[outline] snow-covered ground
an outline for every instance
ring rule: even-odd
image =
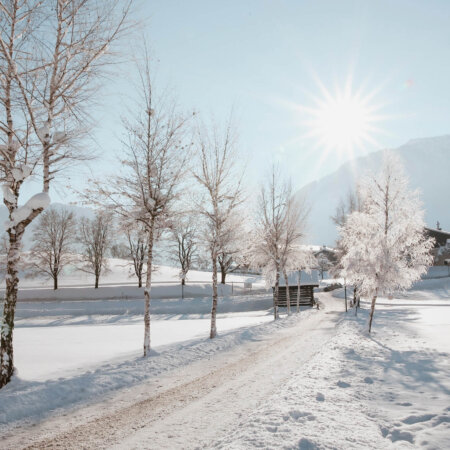
[[[352,309],[345,315],[342,290],[318,294],[323,306],[321,310],[310,309],[273,323],[269,311],[222,314],[220,324],[221,336],[212,341],[203,337],[202,323],[207,327],[207,316],[161,316],[154,321],[153,343],[160,346],[149,359],[138,357],[142,328],[133,315],[105,316],[70,316],[22,317],[16,331],[29,333],[23,344],[38,339],[50,346],[57,339],[59,349],[76,338],[85,347],[92,339],[88,330],[99,336],[104,328],[105,334],[93,351],[106,351],[104,362],[90,360],[84,353],[76,356],[81,363],[77,367],[61,365],[58,370],[16,379],[0,392],[0,416],[5,448],[21,448],[29,445],[68,448],[298,448],[302,449],[343,448],[447,448],[450,439],[450,279],[425,280],[395,300],[379,298],[371,336],[367,332],[368,303],[362,302],[363,308],[355,318]],[[45,350],[39,355],[42,360],[56,357]],[[131,345],[132,335],[134,325],[138,342]],[[18,426],[17,419],[28,421]]]
[[[100,277],[100,288],[94,289],[94,277],[71,266],[65,268],[58,281],[59,290],[53,290],[52,281],[45,277],[27,278],[21,275],[18,297],[19,301],[66,300],[131,299],[143,298],[145,289],[137,287],[137,278],[131,275],[130,261],[110,258],[108,262],[109,271]],[[179,268],[161,265],[155,267],[152,276],[152,298],[181,298],[183,294],[185,298],[209,297],[212,293],[211,280],[211,272],[189,270],[186,286],[182,289],[179,277]],[[224,296],[243,295],[268,292],[264,280],[259,275],[248,275],[233,273],[226,276],[227,285],[219,285],[219,294]],[[0,285],[0,298],[4,293],[4,280]]]
[[[95,370],[105,363],[116,363],[131,359],[138,359],[142,352],[143,334],[144,327],[142,316],[105,316],[91,318],[83,317],[73,319],[61,318],[21,320],[15,332],[15,364],[19,369],[20,379],[28,381],[44,381],[57,379],[61,377],[75,377],[91,370]],[[157,315],[152,317],[151,328],[151,336],[152,348],[157,352],[164,351],[164,347],[173,344],[206,338],[209,334],[210,318],[206,315],[185,315]],[[266,311],[219,314],[217,320],[218,330],[223,333],[233,330],[265,323],[273,320],[273,316]],[[79,324],[71,325],[65,322],[73,320]]]
[[[107,264],[108,270],[100,277],[100,285],[117,285],[130,284],[137,285],[137,279],[132,270],[132,265],[131,261],[115,258],[107,258]],[[59,287],[73,287],[86,286],[93,287],[94,283],[94,275],[78,270],[76,266],[69,265],[65,267],[59,278]],[[152,281],[156,283],[165,282],[169,282],[178,284],[180,281],[179,275],[180,269],[175,267],[164,265],[157,265],[153,267],[152,276]],[[29,278],[21,277],[20,284],[22,288],[35,287],[47,287],[52,288],[53,284],[50,279],[42,277]],[[187,279],[188,283],[211,282],[211,273],[206,271],[191,270],[188,273]],[[247,277],[261,282],[261,277],[255,276],[248,277],[240,274],[232,273],[227,276],[227,281],[243,282]]]
[[[298,448],[302,449],[331,448],[416,448],[442,449],[449,448],[450,436],[450,300],[449,293],[450,283],[448,279],[440,282],[430,282],[404,295],[412,301],[380,299],[374,318],[374,327],[371,335],[367,334],[368,303],[363,302],[364,309],[355,318],[352,311],[339,323],[334,338],[284,385],[241,422],[234,433],[226,435],[213,444],[216,448]],[[424,290],[427,284],[435,286],[436,290]],[[337,295],[342,298],[342,290]]]

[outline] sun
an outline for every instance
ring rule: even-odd
[[[317,148],[321,151],[323,159],[331,152],[342,158],[353,157],[355,153],[365,152],[370,147],[378,145],[376,137],[381,131],[376,124],[384,119],[379,114],[381,106],[374,102],[375,92],[364,93],[362,89],[354,91],[350,82],[347,82],[343,89],[337,89],[333,92],[320,85],[321,97],[313,97],[314,106],[306,107],[300,107],[303,127],[306,132],[305,136],[314,140]]]
[[[349,95],[342,95],[338,93],[336,97],[323,102],[316,111],[313,121],[313,133],[319,137],[326,148],[334,148],[340,151],[350,151],[356,146],[368,138],[371,131],[370,127],[371,121],[370,110],[357,97],[353,97]]]

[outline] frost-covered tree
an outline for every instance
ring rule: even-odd
[[[76,228],[76,221],[73,213],[64,208],[60,209],[50,208],[42,213],[39,217],[33,230],[33,239],[34,243],[30,252],[30,260],[29,269],[33,275],[44,275],[53,279],[53,286],[55,290],[58,288],[58,278],[64,267],[74,261],[73,250],[73,246],[75,242]]]
[[[166,96],[154,96],[151,79],[149,55],[145,52],[142,64],[138,63],[139,81],[136,91],[139,97],[128,118],[122,118],[125,135],[123,142],[123,153],[121,157],[121,171],[104,181],[93,181],[94,186],[87,194],[91,201],[102,204],[121,217],[127,220],[131,219],[145,230],[145,238],[147,247],[146,256],[146,272],[144,294],[145,303],[144,322],[144,339],[143,352],[146,357],[150,352],[150,311],[153,256],[154,246],[164,228],[168,228],[174,207],[182,192],[184,176],[188,172],[192,146],[187,125],[192,116],[180,113],[174,102]]]
[[[398,157],[387,152],[384,156],[382,168],[378,174],[369,176],[361,180],[360,189],[364,207],[362,212],[352,212],[341,229],[342,244],[345,252],[342,258],[342,274],[349,282],[358,286],[361,294],[372,298],[369,322],[369,333],[371,329],[377,296],[384,294],[391,294],[399,290],[407,289],[425,273],[432,260],[430,251],[434,242],[424,234],[424,214],[418,192],[409,189],[408,180],[404,173],[403,167]]]
[[[128,13],[129,3],[122,10],[122,1],[100,2],[93,0],[8,0],[0,3],[0,119],[0,179],[3,191],[3,201],[8,210],[9,220],[6,226],[8,241],[6,288],[0,339],[0,388],[9,382],[13,373],[13,335],[15,308],[18,288],[19,251],[25,230],[30,224],[50,203],[49,192],[50,184],[56,173],[75,160],[84,159],[88,156],[76,143],[85,132],[89,121],[88,109],[98,87],[98,81],[108,57],[112,54],[109,50],[121,33]],[[41,178],[43,190],[24,202],[21,193],[22,184],[32,175]]]
[[[202,236],[210,258],[212,269],[212,287],[213,291],[212,300],[210,338],[217,337],[216,319],[218,295],[217,278],[217,271],[218,257],[226,242],[229,242],[230,224],[237,207],[242,203],[242,175],[237,172],[236,139],[234,130],[230,120],[222,133],[214,126],[210,132],[203,128],[198,130],[199,164],[199,169],[193,173],[202,189],[202,195],[198,203],[198,211],[203,219],[203,225]]]
[[[95,278],[95,283],[94,287],[98,289],[100,276],[107,271],[107,253],[111,245],[113,231],[112,228],[112,221],[111,216],[104,212],[98,212],[94,219],[82,218],[79,225],[79,242],[82,247],[82,259],[83,265],[81,269],[82,271],[93,274]]]

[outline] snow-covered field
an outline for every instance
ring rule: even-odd
[[[100,285],[98,289],[94,289],[94,277],[71,266],[65,268],[59,279],[59,290],[53,290],[52,281],[44,277],[32,278],[21,277],[18,297],[19,301],[66,300],[132,299],[143,298],[145,289],[137,287],[137,278],[131,275],[130,261],[108,258],[108,270],[100,279]],[[152,297],[157,299],[182,298],[182,289],[179,277],[179,269],[174,267],[160,265],[155,267],[152,277]],[[257,275],[247,275],[231,273],[226,276],[227,285],[219,285],[219,292],[220,296],[244,295],[268,292],[263,279]],[[188,272],[187,283],[183,290],[184,298],[208,297],[212,293],[210,272],[193,270]],[[4,280],[0,285],[0,298],[4,292]]]
[[[100,279],[100,285],[115,285],[132,284],[137,285],[137,279],[132,270],[132,265],[131,261],[115,258],[108,258],[107,272],[103,274]],[[59,278],[59,287],[71,287],[88,286],[93,287],[94,283],[94,275],[79,270],[74,266],[66,266]],[[152,281],[156,283],[165,282],[180,283],[179,273],[181,269],[164,265],[157,265],[153,267],[152,276]],[[53,285],[50,279],[41,277],[31,278],[26,278],[22,277],[20,283],[22,288],[39,287],[47,287],[52,288]],[[188,273],[187,279],[188,283],[207,282],[211,282],[211,273],[206,271],[191,270]],[[228,281],[242,282],[248,277],[238,274],[233,273],[226,276]],[[249,277],[260,282],[262,277],[255,276]]]
[[[447,448],[450,440],[450,279],[425,280],[394,300],[379,298],[371,336],[367,332],[368,303],[364,302],[357,318],[351,310],[345,315],[342,290],[318,294],[323,306],[321,310],[310,309],[272,323],[269,309],[250,312],[222,313],[218,326],[221,335],[212,341],[206,338],[208,319],[206,315],[154,315],[152,336],[155,351],[152,357],[144,360],[139,355],[142,338],[142,323],[134,314],[102,315],[56,314],[38,318],[28,314],[19,319],[16,337],[19,377],[0,392],[0,416],[5,448],[21,448],[28,445],[70,448],[264,448],[337,449],[360,448]]]
[[[55,380],[61,377],[74,377],[91,370],[95,370],[103,364],[138,358],[142,352],[143,332],[144,328],[142,316],[108,317],[91,318],[91,324],[84,324],[88,319],[81,316],[77,325],[66,324],[64,318],[56,318],[21,321],[15,332],[15,360],[22,380],[35,381]],[[151,334],[152,348],[157,352],[164,351],[165,346],[182,342],[205,339],[209,335],[210,319],[207,315],[186,315],[161,315],[153,316],[151,324]],[[218,314],[217,327],[223,333],[233,330],[269,322],[274,317],[266,311]]]

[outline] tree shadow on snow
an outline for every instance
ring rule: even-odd
[[[365,337],[378,346],[383,354],[383,358],[376,357],[372,354],[365,354],[356,347],[347,349],[344,353],[346,359],[357,361],[367,367],[368,373],[375,367],[381,367],[384,374],[391,376],[402,386],[407,390],[416,392],[420,386],[426,385],[436,391],[436,395],[440,394],[450,396],[450,390],[438,379],[443,369],[438,363],[447,361],[450,355],[434,350],[428,350],[423,348],[402,350],[398,350],[391,347],[386,343],[382,342],[382,337],[386,335],[386,330],[396,333],[411,332],[411,327],[421,317],[418,312],[407,308],[403,309],[396,309],[381,309],[375,311],[371,334],[367,334],[367,326],[368,310],[363,310],[355,320],[359,323],[361,331],[365,332]],[[411,336],[411,347],[414,347],[415,338]]]

